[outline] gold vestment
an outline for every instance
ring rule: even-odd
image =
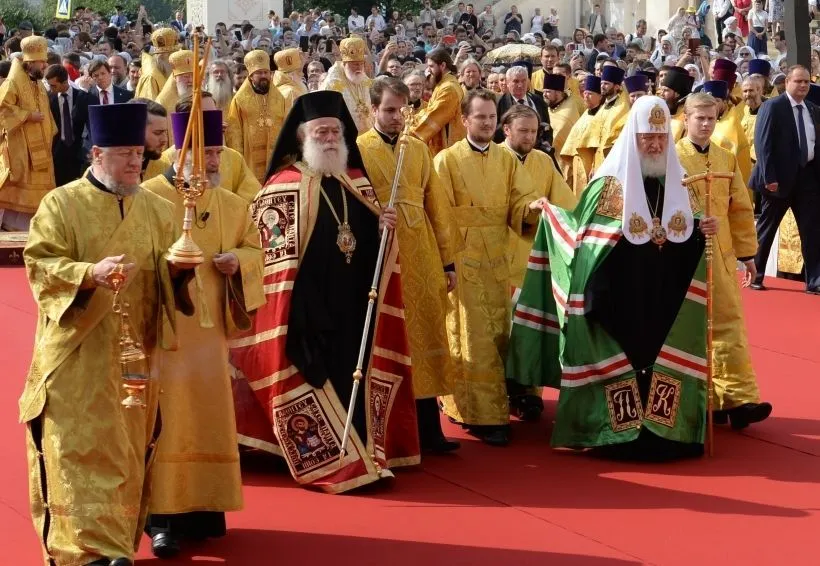
[[[326,77],[320,86],[320,90],[330,90],[341,93],[348,109],[356,125],[359,134],[366,132],[374,126],[370,97],[370,88],[373,80],[368,78],[356,85],[346,77],[342,61],[337,61],[329,70]]]
[[[121,199],[92,185],[84,177],[47,194],[34,217],[24,255],[29,280],[39,309],[34,355],[20,402],[20,422],[28,423],[27,444],[32,515],[39,536],[49,531],[43,547],[57,566],[87,564],[102,557],[134,557],[146,516],[154,445],[159,428],[155,428],[159,393],[157,368],[162,365],[163,348],[175,348],[175,308],[194,313],[182,290],[177,293],[182,302],[177,302],[164,253],[176,237],[172,204],[144,190]],[[102,288],[80,288],[91,280],[91,267],[103,258],[123,254],[138,266],[121,295],[128,314],[133,339],[140,342],[148,357],[144,371],[151,374],[145,392],[146,408],[125,409],[119,341],[120,317],[112,311],[112,291]]]
[[[286,115],[293,106],[296,99],[300,96],[308,93],[307,87],[300,81],[296,81],[287,74],[277,70],[273,74],[273,86],[279,89],[285,101]]]
[[[619,94],[614,98],[603,103],[600,110],[597,115],[598,126],[600,129],[600,136],[597,144],[594,146],[596,150],[593,165],[593,170],[599,168],[618,138],[625,123],[624,117],[628,115],[630,108],[628,99],[625,90],[621,90]]]
[[[449,200],[433,167],[432,158],[426,145],[418,139],[409,137],[395,202],[399,217],[396,229],[400,252],[402,292],[405,305],[405,317],[411,356],[414,394],[416,398],[426,398],[445,395],[451,392],[452,371],[446,329],[447,294],[444,267],[454,263],[456,254],[461,245],[461,240]],[[385,143],[374,128],[359,137],[357,141],[371,183],[381,203],[389,202],[398,156],[398,148]]]
[[[227,341],[232,332],[250,329],[250,313],[265,302],[262,281],[262,257],[259,230],[250,220],[247,202],[226,190],[217,187],[207,189],[196,203],[197,221],[192,230],[192,237],[204,254],[204,263],[197,268],[197,281],[188,282],[188,291],[197,308],[197,315],[178,319],[179,349],[165,355],[160,369],[162,432],[157,447],[149,507],[152,514],[173,514],[200,511],[234,511],[242,508],[242,489]],[[175,204],[177,227],[181,230],[184,210],[182,197],[163,174],[145,183],[143,187]],[[238,257],[240,269],[230,278],[220,273],[212,262],[215,254],[231,252]]]
[[[522,166],[531,187],[538,197],[546,197],[550,203],[571,211],[577,203],[577,198],[555,166],[551,157],[547,154],[534,148],[524,159]],[[511,274],[510,279],[512,288],[521,288],[526,271],[529,257],[535,235],[534,231],[520,234],[510,230],[509,243],[510,266]],[[508,145],[502,144],[504,148],[516,155]]]
[[[511,321],[510,270],[508,251],[508,231],[511,227],[518,235],[538,221],[538,211],[529,210],[529,204],[537,198],[517,158],[510,152],[491,142],[485,153],[472,150],[466,138],[438,154],[434,160],[435,168],[450,199],[465,247],[457,256],[456,269],[458,280],[456,289],[449,295],[450,303],[447,316],[447,328],[451,355],[454,365],[453,394],[442,398],[444,412],[457,421],[473,425],[503,425],[509,422],[509,410],[505,380],[505,359]]]
[[[241,153],[259,183],[264,183],[269,160],[286,115],[285,101],[278,89],[271,85],[266,95],[257,94],[253,89],[250,79],[247,79],[238,90],[231,103],[227,121],[229,125],[225,138],[225,145]]]
[[[145,98],[154,101],[156,101],[167,81],[169,77],[162,72],[157,65],[153,55],[144,52],[141,57],[142,69],[140,78],[135,89],[135,93],[134,98]]]
[[[736,156],[741,173],[744,186],[748,187],[752,167],[751,156],[751,145],[748,140],[741,124],[741,120],[745,104],[735,106],[730,105],[718,120],[712,137],[712,141]]]
[[[593,112],[585,111],[572,127],[560,152],[559,163],[562,168],[563,175],[576,196],[580,196],[588,184],[592,169],[595,152],[595,147],[589,144],[597,142],[597,136],[591,136],[591,129],[596,123],[595,119],[600,106]]]
[[[31,80],[25,71],[20,60],[14,60],[8,77],[0,87],[0,208],[30,214],[36,212],[42,198],[55,187],[54,163],[52,153],[52,142],[57,130],[50,108],[48,96],[41,82]],[[40,112],[45,119],[38,123],[26,121],[33,112]]]
[[[714,252],[714,285],[713,289],[714,303],[713,334],[714,338],[713,377],[716,398],[714,406],[716,410],[730,409],[746,403],[759,403],[759,393],[750,357],[737,272],[737,258],[753,258],[757,250],[757,239],[752,205],[735,156],[712,142],[707,155],[699,153],[688,139],[684,138],[676,144],[679,160],[688,175],[703,173],[709,160],[712,172],[734,172],[734,179],[713,179],[712,184],[712,216],[718,218],[717,248]],[[698,181],[695,186],[699,207],[705,210],[705,181]]]
[[[446,73],[435,87],[425,109],[418,114],[412,134],[426,143],[434,156],[465,137],[466,133],[462,122],[461,103],[464,97],[464,93],[456,78],[452,74]]]
[[[560,155],[563,147],[575,123],[580,119],[583,109],[579,110],[575,99],[572,95],[568,95],[565,99],[554,108],[550,107],[548,110],[553,136],[553,145],[556,155]]]

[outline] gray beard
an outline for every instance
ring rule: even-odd
[[[658,157],[650,157],[645,155],[641,157],[641,171],[643,177],[659,178],[665,176],[666,172],[666,153]]]
[[[110,191],[114,194],[123,197],[132,196],[141,189],[139,184],[132,185],[117,182],[109,175],[102,171],[97,171],[93,173],[97,179]]]
[[[233,96],[233,88],[229,81],[218,81],[212,78],[208,81],[208,92],[210,92],[214,101],[218,108],[227,108],[231,101]]]

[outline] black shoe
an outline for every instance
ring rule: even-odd
[[[468,432],[485,443],[492,446],[506,446],[509,442],[508,426],[500,425],[471,425],[466,428]]]
[[[760,422],[769,417],[772,411],[772,404],[765,402],[761,403],[747,403],[735,408],[727,410],[728,415],[733,429],[738,430],[743,429],[754,423]]]
[[[177,555],[180,551],[180,547],[176,538],[168,532],[155,534],[152,538],[151,550],[154,556],[158,558],[171,558]]]
[[[812,288],[806,290],[806,293],[812,295],[820,295],[820,288]]]
[[[763,283],[756,283],[754,282],[750,284],[749,288],[753,290],[762,291],[769,290],[765,287]]]
[[[133,562],[131,560],[124,558],[119,558],[112,560],[109,564],[109,566],[133,566]]]
[[[435,454],[444,454],[458,450],[461,446],[459,442],[447,439],[447,438],[443,436],[433,441],[422,443],[422,451],[429,452]]]
[[[510,397],[510,408],[513,415],[525,422],[538,422],[544,409],[543,401],[540,397],[533,395],[519,395]]]
[[[723,410],[716,410],[712,412],[713,423],[716,425],[729,425],[729,416],[727,412]]]

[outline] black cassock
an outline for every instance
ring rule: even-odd
[[[347,190],[348,222],[356,240],[356,247],[349,264],[337,245],[338,223],[324,197],[319,196],[319,206],[316,222],[301,263],[293,288],[288,326],[286,354],[312,387],[322,387],[328,379],[347,410],[349,403],[368,302],[380,241],[377,216]],[[324,177],[322,186],[340,220],[344,221],[343,186],[334,177]],[[353,423],[358,434],[367,442],[364,396],[363,386],[359,393]],[[365,356],[363,374],[369,359],[370,340]]]
[[[705,240],[696,221],[693,233],[687,241],[680,243],[666,242],[660,247],[652,243],[636,245],[622,237],[592,276],[585,291],[586,316],[603,327],[618,343],[635,370],[642,403],[645,407],[652,374],[652,367],[678,314],[705,248]],[[661,438],[642,427],[639,437],[633,442],[597,448],[605,456],[631,459],[658,460],[698,455],[702,453],[702,445],[682,443]],[[663,211],[664,187],[656,178],[645,178],[644,185],[648,201],[652,203],[658,202],[657,211]]]

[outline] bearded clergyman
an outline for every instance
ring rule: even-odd
[[[27,231],[30,220],[44,196],[55,187],[54,163],[51,148],[57,127],[50,111],[48,96],[42,83],[48,52],[47,42],[43,37],[30,36],[22,41],[23,57],[13,61],[8,78],[0,87],[0,131],[4,132],[0,140],[0,226],[6,231]]]
[[[394,208],[382,208],[368,179],[356,141],[357,129],[339,92],[319,91],[299,97],[285,123],[270,162],[267,182],[251,204],[252,217],[260,231],[265,260],[264,281],[267,303],[258,310],[250,333],[232,341],[231,362],[238,369],[234,385],[238,432],[242,443],[283,455],[296,482],[332,493],[343,492],[392,475],[389,468],[419,463],[419,443],[396,244],[391,237],[385,252],[381,285],[370,291],[379,252],[381,229],[393,230],[398,219]],[[350,404],[369,298],[375,299],[372,324],[361,369],[362,379],[352,418],[353,427],[340,466],[341,440]]]
[[[265,180],[265,173],[272,150],[276,142],[286,114],[285,101],[278,89],[271,85],[270,57],[264,50],[255,50],[248,53],[244,59],[248,75],[231,102],[228,118],[228,126],[225,145],[241,153],[261,185]]]
[[[341,55],[341,62],[336,62],[329,71],[320,88],[324,90],[332,90],[342,94],[349,112],[353,118],[357,128],[358,133],[364,133],[373,127],[373,119],[371,110],[370,89],[372,82],[366,72],[366,58],[367,50],[365,42],[357,37],[342,39],[339,46]]]
[[[273,75],[273,85],[277,87],[284,98],[287,111],[291,109],[296,99],[309,91],[303,81],[303,75],[302,71],[303,67],[301,51],[297,48],[290,48],[278,52],[274,55],[274,59],[277,69]]]
[[[232,74],[227,62],[218,59],[211,64],[208,76],[207,86],[207,90],[212,96],[217,108],[227,113],[234,95]]]
[[[706,335],[705,235],[717,234],[718,221],[704,217],[682,182],[685,174],[674,149],[668,108],[661,98],[646,95],[635,102],[624,130],[571,213],[552,205],[545,206],[531,256],[540,259],[526,274],[522,292],[514,310],[514,324],[507,366],[508,376],[525,385],[546,385],[560,389],[552,441],[553,447],[594,448],[604,456],[634,459],[668,459],[702,454],[705,433],[707,388]]]
[[[169,57],[177,48],[177,32],[172,28],[162,28],[153,32],[151,39],[153,46],[153,54],[143,53],[141,59],[141,74],[135,90],[134,98],[146,98],[150,100],[156,100],[172,71]]]
[[[173,129],[170,126],[170,115],[175,112],[175,106],[179,99],[192,93],[193,87],[193,65],[195,64],[193,52],[186,50],[181,50],[170,55],[169,59],[172,69],[172,76],[166,83],[155,101],[159,104],[162,105],[169,117],[169,127],[168,129],[169,145],[174,145]]]

